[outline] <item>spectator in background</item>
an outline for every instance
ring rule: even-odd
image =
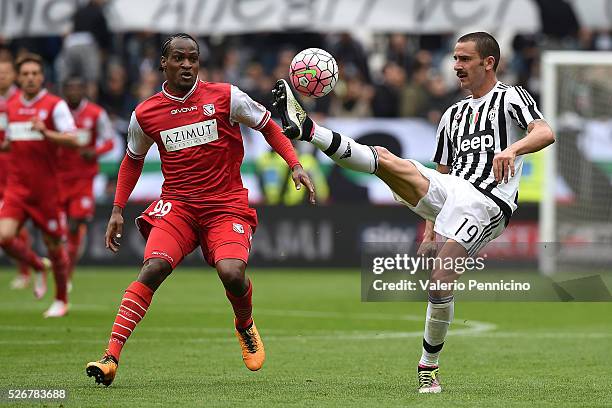
[[[367,55],[361,43],[354,39],[350,33],[342,33],[337,40],[333,41],[327,46],[329,51],[338,61],[342,61],[345,65],[354,67],[361,75],[367,83],[372,83],[368,65],[368,60]]]
[[[137,103],[127,87],[127,74],[124,67],[117,63],[111,63],[108,68],[107,76],[100,90],[99,104],[104,107],[112,121],[116,129],[121,129],[120,134],[125,133],[130,116]]]
[[[336,86],[331,103],[329,115],[339,117],[351,117],[360,118],[372,116],[371,102],[374,95],[372,87],[364,83],[359,74],[350,76],[345,80],[341,80]]]
[[[550,49],[572,49],[577,47],[578,43],[578,37],[580,26],[577,18],[571,4],[566,0],[534,0],[538,7],[540,12],[541,30],[544,40],[539,46]]]
[[[411,77],[412,76],[414,61],[413,57],[414,53],[409,44],[407,35],[400,33],[390,34],[388,48],[386,57],[387,61],[396,63],[405,70],[407,77]]]
[[[246,93],[250,95],[252,99],[260,103],[271,112],[277,112],[271,105],[270,90],[274,86],[274,82],[273,78],[265,74],[262,64],[254,61],[248,64],[244,75],[241,80],[241,87]]]
[[[161,86],[161,79],[157,71],[151,71],[143,73],[135,89],[135,96],[138,103],[139,103],[145,100],[158,92]]]
[[[387,62],[383,69],[383,82],[375,87],[374,97],[371,104],[373,116],[390,118],[399,116],[401,96],[406,86],[406,75],[403,69],[395,63],[391,62]]]
[[[427,83],[429,76],[429,67],[417,63],[410,82],[402,91],[400,99],[400,103],[399,116],[404,117],[416,117],[421,115],[424,110],[427,103],[428,94]]]
[[[106,53],[110,47],[111,36],[103,9],[106,0],[91,0],[85,5],[77,8],[72,18],[72,32],[66,36],[58,63],[59,82],[64,82],[67,78],[76,76],[84,78],[87,83],[87,93],[90,99],[96,100],[98,93],[97,85],[101,77],[103,57],[102,53]]]
[[[462,98],[462,94],[458,90],[449,90],[445,81],[441,75],[436,73],[432,75],[426,83],[427,97],[423,105],[423,108],[419,115],[425,118],[434,125],[436,125],[440,122],[442,115],[447,108]]]

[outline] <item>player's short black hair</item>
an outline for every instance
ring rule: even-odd
[[[43,72],[44,72],[44,64],[43,59],[40,55],[32,53],[27,53],[25,54],[24,54],[18,58],[15,64],[15,68],[17,72],[19,72],[21,67],[26,63],[31,62],[38,64]]]
[[[188,39],[192,40],[195,44],[198,55],[200,54],[199,44],[195,38],[190,35],[186,33],[176,33],[166,38],[162,45],[161,50],[161,55],[167,58],[170,48],[170,46],[173,40],[179,38]],[[160,71],[164,71],[163,70],[160,64],[159,69]]]
[[[74,82],[78,82],[83,85],[87,82],[85,80],[83,77],[74,75],[72,76],[70,76],[63,81],[62,86],[64,87],[68,85],[69,83]]]
[[[500,48],[498,43],[496,39],[490,34],[486,32],[473,32],[464,35],[460,37],[457,41],[458,43],[465,42],[473,41],[476,45],[476,49],[480,57],[483,58],[490,56],[494,57],[495,61],[493,68],[496,72],[500,59]]]

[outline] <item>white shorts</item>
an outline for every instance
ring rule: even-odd
[[[464,246],[470,256],[474,255],[489,242],[501,235],[505,228],[505,218],[499,206],[491,199],[480,192],[470,183],[466,180],[453,175],[443,174],[436,170],[427,168],[417,161],[408,160],[416,166],[420,173],[431,182],[427,194],[420,200],[416,206],[411,205],[393,192],[395,199],[408,207],[417,214],[427,220],[435,222],[434,231],[447,238],[456,241]]]

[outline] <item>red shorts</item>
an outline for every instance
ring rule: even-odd
[[[200,207],[180,201],[168,200],[159,200],[154,202],[137,218],[136,223],[141,233],[147,240],[144,259],[159,258],[167,260],[174,268],[189,254],[199,246],[208,264],[214,267],[217,262],[223,259],[238,259],[247,263],[251,245],[252,234],[256,226],[257,222],[255,211],[247,207],[243,209],[211,208]]]
[[[95,203],[93,195],[93,180],[89,178],[84,178],[80,179],[74,179],[69,182],[62,183],[62,207],[69,219],[85,220],[89,221],[93,218],[95,210]]]
[[[65,214],[61,208],[57,194],[51,193],[42,197],[29,197],[17,191],[7,188],[4,192],[4,196],[0,206],[0,218],[10,218],[18,220],[21,226],[29,217],[43,233],[59,239],[64,238],[66,229],[66,219]]]

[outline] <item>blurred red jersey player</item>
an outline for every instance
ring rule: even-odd
[[[60,317],[67,313],[68,306],[67,302],[66,279],[68,260],[64,242],[65,232],[65,217],[60,207],[57,165],[59,145],[76,145],[75,125],[67,104],[60,98],[47,92],[43,87],[44,80],[42,59],[39,55],[27,54],[16,63],[18,79],[22,94],[10,100],[7,106],[8,127],[7,134],[10,145],[7,182],[4,194],[3,206],[0,210],[0,244],[11,256],[18,252],[24,253],[23,248],[15,249],[16,237],[24,222],[29,218],[42,233],[52,263],[56,286],[55,300],[49,309],[44,313],[44,317]],[[43,266],[38,264],[37,269]]]
[[[72,274],[82,251],[82,242],[87,232],[87,224],[93,217],[95,209],[95,204],[93,192],[93,181],[99,170],[98,157],[113,149],[113,130],[109,117],[103,108],[85,98],[86,85],[83,79],[74,77],[66,80],[63,85],[63,94],[75,121],[78,147],[64,147],[60,149],[58,162],[61,193],[62,207],[67,216],[68,222],[68,253],[70,261],[68,276],[68,286],[70,291]]]
[[[314,203],[314,191],[310,180],[299,163],[291,144],[282,134],[280,127],[270,119],[270,113],[235,86],[225,83],[202,82],[197,77],[199,66],[199,46],[190,35],[181,33],[168,38],[162,47],[161,68],[166,78],[161,91],[137,106],[129,124],[127,153],[120,167],[113,211],[107,228],[106,244],[113,252],[118,250],[123,225],[122,210],[142,171],[144,157],[154,143],[160,152],[164,182],[160,199],[149,206],[136,222],[147,241],[143,266],[137,280],[127,288],[113,326],[108,348],[102,359],[87,365],[86,373],[108,387],[114,379],[121,350],[139,321],[144,317],[155,291],[183,258],[199,246],[209,264],[216,268],[234,310],[236,332],[245,365],[252,371],[262,368],[265,358],[264,346],[252,318],[252,284],[245,274],[253,232],[257,223],[256,212],[248,206],[248,191],[243,187],[240,172],[244,152],[240,124],[259,130],[273,149],[283,157],[290,168],[297,188],[304,184],[310,191],[310,200]]]
[[[2,205],[2,199],[7,179],[8,163],[9,157],[8,152],[9,146],[9,142],[5,140],[5,132],[8,125],[7,112],[7,105],[9,100],[15,97],[19,94],[19,90],[14,83],[16,76],[12,60],[1,60],[0,63],[0,208]],[[18,271],[17,275],[11,282],[11,289],[24,289],[28,287],[31,279],[30,272],[30,265],[27,261],[21,260],[19,256],[16,260],[18,267]],[[46,282],[44,273],[40,273],[36,275],[34,287],[35,296],[42,297],[46,291]],[[26,228],[22,228],[17,238],[18,242],[17,244],[28,251],[30,246],[30,238]]]

